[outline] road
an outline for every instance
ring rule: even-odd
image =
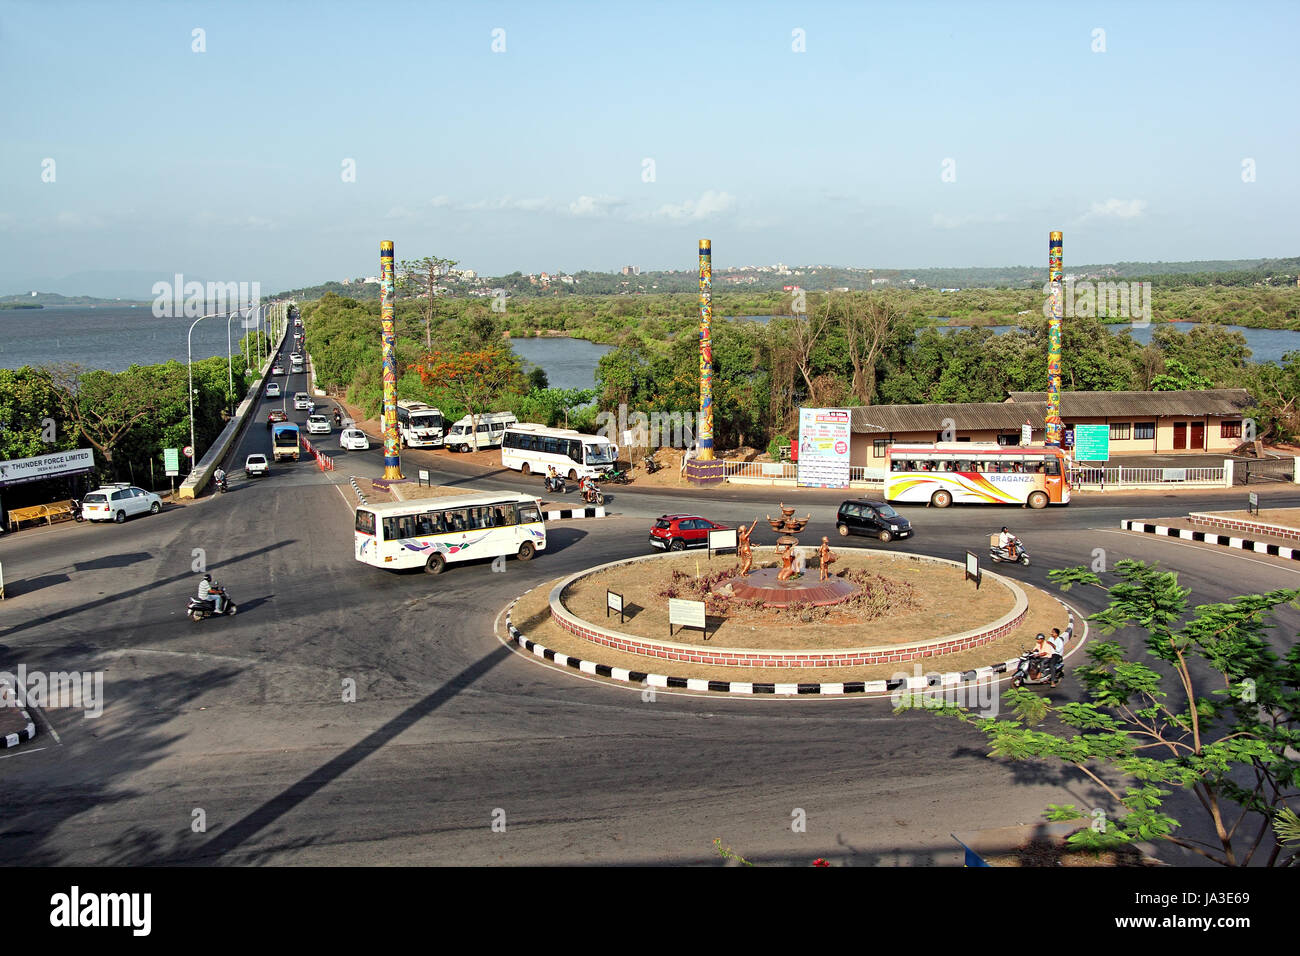
[[[646,551],[647,517],[685,505],[728,523],[775,511],[775,502],[747,490],[685,495],[615,493],[612,519],[552,524],[549,549],[532,562],[452,566],[442,577],[382,572],[354,562],[347,475],[379,474],[381,450],[339,454],[337,471],[323,474],[309,461],[273,467],[269,478],[245,480],[239,467],[246,453],[267,450],[266,403],[231,457],[231,493],[114,525],[64,525],[12,535],[0,548],[10,599],[0,603],[0,669],[104,671],[106,705],[96,719],[69,708],[38,712],[39,736],[29,744],[0,754],[0,848],[8,862],[26,864],[524,864],[717,862],[714,837],[754,861],[805,864],[818,856],[859,865],[956,864],[950,833],[1037,821],[1048,802],[1101,806],[1096,790],[1074,773],[989,760],[975,732],[927,714],[893,715],[887,700],[753,700],[643,693],[547,668],[506,648],[493,634],[494,621],[511,598],[561,573]],[[1060,510],[906,508],[917,537],[888,547],[953,557],[980,545],[991,526],[1010,523],[1033,551],[1034,566],[1004,572],[1045,587],[1047,568],[1131,557],[1177,568],[1195,603],[1300,583],[1300,573],[1280,561],[1118,532],[1119,519],[1225,505],[1222,497],[1078,499]],[[192,624],[184,615],[200,556],[239,604],[238,616]],[[829,533],[837,493],[799,497],[815,515],[808,536]],[[474,484],[537,491],[538,481],[493,475]],[[1099,609],[1102,591],[1076,588],[1068,597],[1088,612]],[[1268,506],[1300,504],[1296,490],[1266,489]],[[1276,633],[1294,636],[1300,616],[1287,610]],[[433,476],[444,483],[464,478],[455,462]],[[790,826],[802,810],[807,832]],[[1078,693],[1069,680],[1055,695]]]

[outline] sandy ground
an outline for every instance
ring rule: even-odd
[[[970,670],[1012,659],[1031,646],[1036,632],[1047,633],[1053,625],[1064,629],[1068,621],[1065,609],[1047,593],[1031,587],[1025,587],[1030,604],[1025,623],[1013,633],[976,649],[904,663],[881,664],[851,668],[748,668],[695,664],[633,655],[580,639],[551,622],[548,599],[550,590],[561,578],[537,586],[517,602],[512,613],[512,621],[527,637],[561,653],[609,666],[673,676],[744,682],[831,682],[890,679],[897,676]],[[1067,653],[1075,648],[1084,629],[1081,621],[1077,621],[1075,638],[1067,648]],[[1066,668],[1078,663],[1071,659]],[[594,620],[604,621],[603,613]]]
[[[973,584],[964,580],[961,568],[840,551],[835,570],[866,569],[911,593],[914,605],[877,620],[867,620],[859,613],[839,607],[811,611],[809,621],[781,610],[738,607],[722,616],[710,613],[708,641],[695,629],[676,631],[670,639],[666,598],[659,593],[673,584],[673,571],[707,574],[740,567],[733,557],[710,562],[695,555],[678,555],[616,567],[578,581],[567,590],[563,600],[567,608],[584,620],[603,620],[607,588],[623,595],[626,607],[635,611],[618,629],[629,634],[697,646],[778,649],[846,648],[910,643],[962,631],[996,620],[1013,609],[1015,597],[1008,588],[989,579],[976,591]],[[769,548],[755,554],[755,568],[779,566]],[[681,598],[700,599],[679,586]],[[806,572],[805,579],[816,581],[818,571]]]

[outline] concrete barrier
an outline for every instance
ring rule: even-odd
[[[204,455],[196,464],[177,490],[177,498],[182,499],[193,499],[210,482],[218,464],[222,461],[248,423],[257,399],[263,392],[278,353],[288,332],[287,322],[285,332],[274,347],[254,386],[236,408],[235,414]]]

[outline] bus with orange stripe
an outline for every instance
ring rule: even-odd
[[[1067,460],[1061,449],[1047,445],[1005,446],[992,443],[953,442],[929,444],[895,444],[887,447],[884,496],[887,501],[905,503],[926,503],[942,508],[954,503],[1022,505],[1037,509],[1053,504],[1068,504],[1071,496]]]

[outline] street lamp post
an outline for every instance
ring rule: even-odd
[[[190,429],[190,472],[192,473],[197,455],[197,450],[195,438],[194,409],[193,397],[194,393],[192,374],[192,334],[196,325],[205,318],[212,317],[221,313],[211,313],[200,317],[194,320],[189,329],[187,336],[187,368]]]

